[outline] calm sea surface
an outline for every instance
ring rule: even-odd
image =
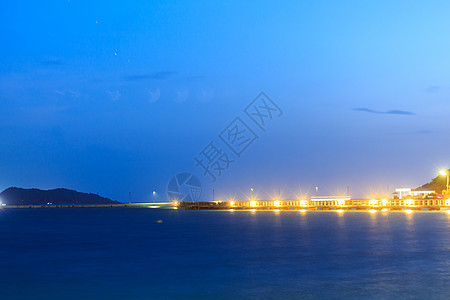
[[[310,299],[325,298],[383,298],[450,299],[450,215],[440,212],[371,214],[363,212],[348,212],[341,215],[334,212],[259,212],[197,211],[119,208],[82,209],[44,209],[0,210],[0,299],[129,299],[194,298],[198,299],[239,298],[306,298]]]

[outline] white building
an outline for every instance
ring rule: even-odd
[[[398,188],[396,189],[394,194],[398,196],[399,199],[408,198],[406,197],[421,198],[425,198],[430,195],[435,194],[435,191],[427,187],[422,186],[416,189],[406,188]]]

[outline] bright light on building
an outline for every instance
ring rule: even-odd
[[[308,200],[300,200],[299,204],[300,202],[300,206],[306,207],[307,205],[308,207]]]
[[[407,214],[409,214],[413,213],[413,210],[407,209],[408,210],[404,210],[404,212]]]
[[[254,201],[250,201],[250,206],[255,207],[257,205],[257,201],[253,200]]]
[[[275,201],[274,202],[274,206],[281,206],[281,201],[277,200]]]
[[[445,202],[445,206],[450,206],[450,199],[446,199]]]
[[[172,202],[173,206],[178,206],[179,204],[179,202],[178,201],[174,201]]]
[[[412,199],[406,199],[404,203],[405,203],[406,206],[414,206],[414,200]]]
[[[440,175],[445,176],[447,176],[447,171],[443,170],[441,172],[440,170]]]
[[[235,204],[235,202],[234,201],[230,201],[229,203],[232,208]]]
[[[345,206],[345,199],[342,199],[338,200],[338,205],[341,206]]]
[[[386,199],[382,199],[381,201],[383,206],[386,206],[388,204],[388,200]]]
[[[370,199],[372,200],[369,200],[369,206],[378,206],[378,200],[374,199]]]
[[[450,215],[450,210],[446,210],[445,212]]]

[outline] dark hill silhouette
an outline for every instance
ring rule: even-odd
[[[437,176],[430,181],[432,182],[427,183],[420,187],[432,189],[438,193],[441,193],[446,190],[447,179],[446,176],[439,175]],[[448,169],[447,172],[450,172],[450,169]]]
[[[0,193],[0,198],[1,202],[10,205],[46,205],[50,203],[54,205],[85,204],[117,204],[121,202],[111,200],[97,195],[97,194],[78,192],[74,190],[64,189],[63,188],[50,190],[30,189],[24,189],[15,187],[11,187]]]

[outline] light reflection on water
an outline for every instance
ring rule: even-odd
[[[438,212],[404,214],[403,212],[375,213],[347,211],[343,213],[332,212],[266,211],[198,211],[143,209],[30,209],[2,211],[0,215],[0,288],[3,298],[32,298],[36,295],[49,299],[106,298],[110,299],[175,298],[370,298],[449,298],[450,260],[450,215]]]

